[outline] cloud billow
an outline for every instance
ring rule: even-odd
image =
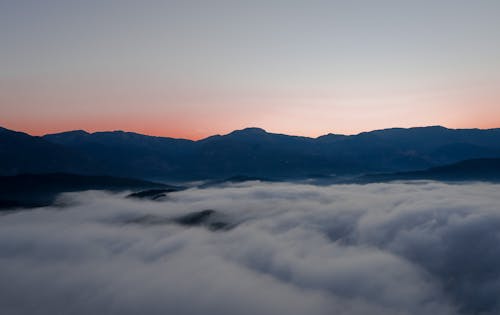
[[[435,182],[318,186],[280,183],[263,184],[255,182],[220,188],[194,189],[173,193],[161,202],[129,200],[122,195],[97,192],[74,193],[61,196],[67,208],[48,208],[12,213],[0,217],[0,312],[7,314],[90,314],[279,314],[499,314],[500,308],[497,298],[500,293],[500,221],[498,185],[478,184],[449,185]],[[223,220],[231,229],[215,230],[202,225],[190,226],[179,224],[178,217],[205,209],[215,209],[216,220]]]

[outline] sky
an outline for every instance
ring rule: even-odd
[[[352,134],[380,128],[442,125],[452,128],[500,128],[500,2],[495,0],[351,1],[261,1],[184,1],[0,0],[0,126],[36,135],[78,129],[90,131],[123,130],[155,135],[197,139],[255,125],[272,132],[310,136],[332,133]]]

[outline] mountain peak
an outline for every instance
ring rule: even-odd
[[[84,130],[75,130],[67,132],[67,134],[80,135],[86,135],[90,134],[90,133]]]
[[[267,131],[261,128],[255,127],[249,127],[240,130],[236,130],[230,133],[229,135],[262,135],[267,134]]]
[[[318,140],[334,140],[343,139],[349,137],[349,136],[341,134],[327,133],[329,134],[322,135],[315,138]]]
[[[52,136],[82,136],[89,135],[89,133],[87,131],[83,130],[73,130],[69,131],[62,132],[50,134],[44,135],[49,137]]]

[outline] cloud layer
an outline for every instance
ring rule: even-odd
[[[316,186],[309,185],[249,183],[223,188],[195,189],[174,193],[161,202],[130,200],[121,195],[92,192],[65,194],[59,200],[69,206],[23,211],[0,216],[0,313],[8,314],[281,314],[498,314],[500,310],[500,225],[500,185],[480,184],[449,185],[433,182]],[[200,225],[191,227],[177,223],[175,218],[205,209],[214,209],[218,220],[228,223],[232,229],[214,230]],[[154,218],[155,224],[130,224],[139,218]]]

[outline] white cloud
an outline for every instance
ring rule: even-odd
[[[500,186],[488,184],[449,185],[433,182],[387,184],[315,186],[310,185],[249,183],[222,188],[195,189],[174,193],[162,202],[138,201],[100,192],[73,193],[62,196],[70,205],[65,208],[47,208],[8,214],[0,217],[0,313],[8,314],[98,313],[103,314],[440,314],[473,313],[497,314],[500,310],[497,298],[500,293],[500,201],[497,196]],[[238,225],[227,231],[211,231],[202,227],[188,227],[175,224],[132,224],[133,220],[148,215],[169,219],[204,209],[215,209],[223,220]]]

